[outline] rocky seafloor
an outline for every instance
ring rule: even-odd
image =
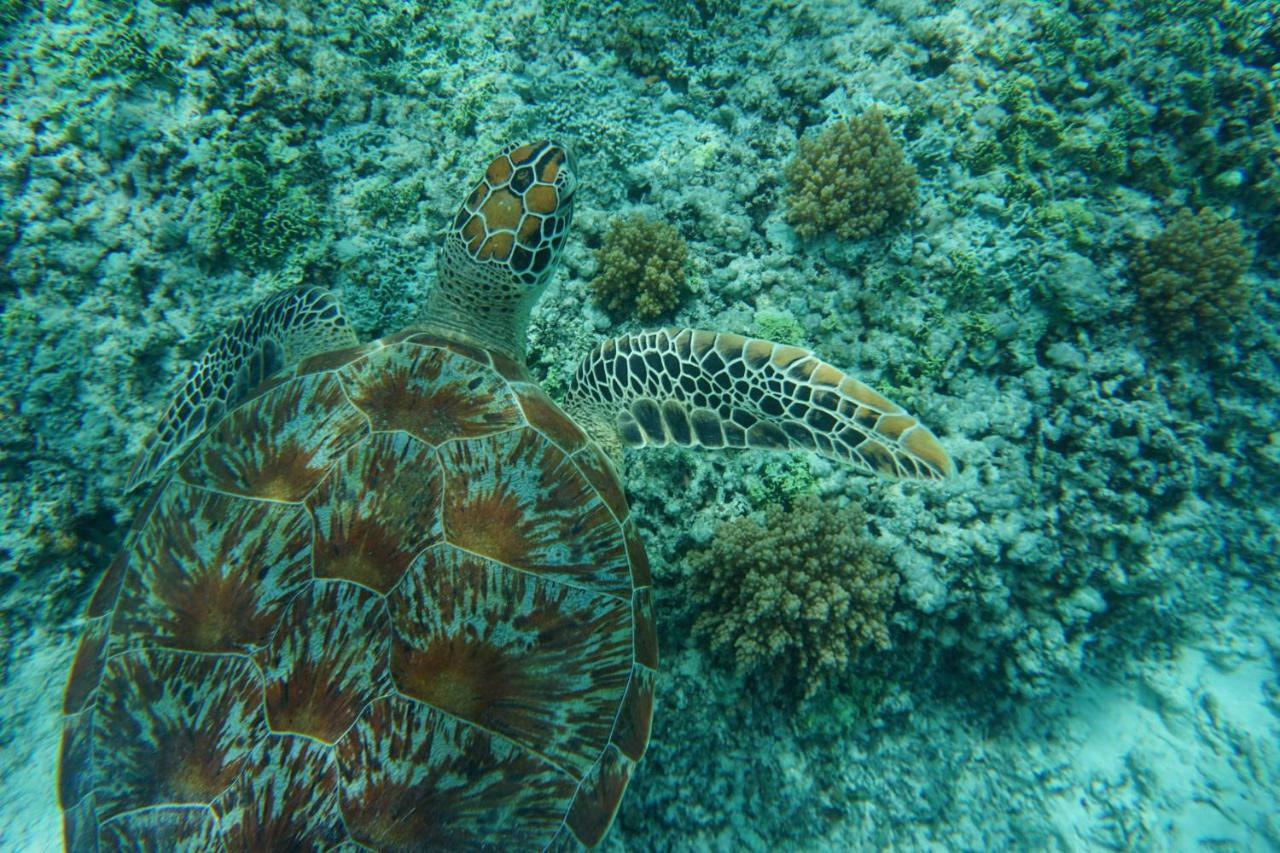
[[[1280,368],[1280,29],[1272,2],[806,2],[791,0],[296,3],[0,1],[0,348],[0,849],[41,850],[61,844],[53,782],[61,687],[86,600],[142,499],[123,493],[132,458],[186,367],[220,329],[269,292],[303,281],[333,289],[365,337],[407,325],[434,275],[436,237],[480,167],[505,143],[551,135],[574,145],[582,178],[574,237],[531,326],[531,364],[554,395],[593,342],[656,322],[605,313],[589,295],[612,220],[633,212],[674,225],[686,243],[690,293],[656,323],[790,336],[903,403],[933,428],[962,469],[940,487],[875,479],[808,456],[791,465],[763,452],[628,451],[627,488],[654,562],[663,664],[652,744],[606,843],[610,849],[1280,849]],[[858,649],[845,677],[801,699],[781,695],[710,649],[695,626],[712,621],[688,553],[714,543],[720,524],[801,492],[865,511],[866,531],[898,577],[883,647]],[[919,177],[913,209],[861,239],[796,233],[786,172],[801,139],[877,107]],[[1135,259],[1183,210],[1212,212],[1240,235],[1208,273],[1184,272],[1178,298],[1154,303]],[[1229,287],[1244,300],[1227,322],[1178,324],[1172,318]]]

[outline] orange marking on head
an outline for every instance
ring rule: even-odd
[[[529,210],[543,214],[549,214],[555,211],[558,204],[558,197],[555,188],[546,184],[538,184],[528,189],[525,195],[525,203]]]
[[[505,229],[514,230],[517,226],[523,211],[523,206],[519,197],[512,194],[508,189],[504,188],[493,192],[483,206],[481,212],[490,230]]]
[[[535,150],[535,146],[531,144],[527,144],[517,148],[511,152],[509,156],[511,161],[518,164],[522,163],[530,158],[533,154]]]
[[[489,237],[485,242],[476,256],[478,260],[484,260],[490,258],[501,261],[505,261],[509,258],[514,240],[513,235],[509,232],[499,232]]]
[[[542,172],[539,176],[539,180],[550,184],[554,182],[564,159],[564,152],[557,152],[546,164]]]
[[[483,237],[485,233],[484,223],[479,216],[471,216],[459,232],[465,241],[470,242]]]
[[[490,185],[495,186],[500,186],[509,180],[512,173],[512,169],[510,161],[506,156],[500,156],[493,161],[486,171],[486,178]]]
[[[921,426],[907,433],[902,441],[902,446],[910,453],[948,477],[953,476],[955,472],[954,464],[949,456],[929,430]]]
[[[527,215],[521,224],[518,232],[518,236],[521,243],[527,247],[533,248],[538,246],[541,241],[540,228],[543,221],[541,217],[533,215]]]

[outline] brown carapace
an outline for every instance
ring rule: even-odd
[[[71,850],[140,845],[147,848],[305,849],[354,842],[375,849],[540,849],[559,839],[593,845],[605,831],[648,739],[657,659],[647,564],[618,481],[605,454],[538,389],[479,351],[424,333],[409,333],[301,364],[232,412],[186,455],[140,517],[95,597],[65,697],[66,720],[59,789]]]

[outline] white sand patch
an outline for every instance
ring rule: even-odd
[[[62,850],[61,818],[56,795],[56,767],[61,731],[60,704],[67,671],[76,645],[63,634],[52,634],[39,628],[13,651],[11,670],[0,701],[0,731],[4,731],[6,742],[0,752],[0,777],[4,780],[5,794],[0,800],[0,850],[37,853]]]
[[[1047,803],[1060,835],[1084,848],[1157,845],[1159,849],[1280,849],[1280,745],[1280,723],[1276,703],[1278,673],[1274,652],[1280,628],[1276,615],[1261,610],[1254,621],[1233,620],[1217,642],[1184,648],[1176,660],[1139,666],[1126,682],[1085,688],[1071,703],[1067,737],[1076,747],[1070,758],[1072,784]]]

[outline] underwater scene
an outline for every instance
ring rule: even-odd
[[[0,850],[1280,850],[1280,7],[1275,0],[469,0],[0,0]]]

